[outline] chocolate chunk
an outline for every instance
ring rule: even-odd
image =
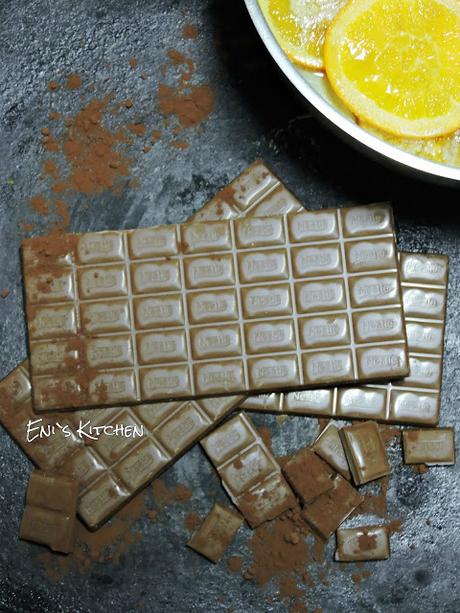
[[[404,460],[406,464],[424,464],[428,466],[441,465],[451,465],[455,464],[455,437],[454,428],[425,429],[416,430],[414,429],[403,431],[403,438]]]
[[[313,443],[312,449],[317,454],[339,473],[348,480],[351,480],[351,475],[342,442],[339,433],[339,429],[331,420]]]
[[[302,516],[313,529],[321,536],[325,539],[328,539],[356,508],[362,503],[364,499],[350,483],[340,475],[336,475],[334,480],[332,489],[316,498],[310,505],[304,507],[302,511]]]
[[[283,472],[289,483],[303,503],[309,503],[321,494],[333,488],[334,484],[333,478],[335,473],[321,458],[308,448],[304,448],[298,452],[287,462],[283,468]]]
[[[59,474],[35,470],[30,475],[26,498],[26,504],[20,527],[20,538],[26,540],[45,545],[54,551],[65,553],[70,553],[73,549],[75,537],[75,528],[77,504],[79,485],[78,481]]]
[[[367,526],[351,528],[338,528],[336,535],[337,546],[336,544],[335,560],[341,562],[346,562],[389,559],[390,555],[389,533],[386,526],[372,526]]]
[[[188,542],[188,546],[203,555],[210,560],[215,563],[219,562],[240,526],[243,520],[241,516],[235,512],[217,503],[216,503],[202,524]]]
[[[392,471],[388,461],[385,445],[379,431],[379,426],[374,422],[368,421],[341,428],[340,435],[344,449],[355,484],[360,485],[387,475]]]

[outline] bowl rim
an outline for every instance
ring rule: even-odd
[[[297,68],[280,47],[265,19],[257,0],[244,0],[248,11],[255,27],[265,46],[276,63],[292,84],[315,109],[343,132],[371,150],[369,153],[375,152],[387,158],[391,161],[424,174],[426,178],[447,180],[460,186],[460,169],[423,158],[407,152],[377,137],[366,131],[353,121],[344,115],[320,95],[313,88],[301,75]]]

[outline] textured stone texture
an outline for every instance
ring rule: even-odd
[[[459,396],[460,225],[458,192],[409,180],[372,163],[343,144],[309,116],[309,112],[280,76],[258,39],[242,3],[213,0],[176,1],[22,0],[0,5],[1,76],[0,81],[0,289],[9,288],[11,295],[0,301],[0,376],[6,375],[26,354],[25,332],[18,246],[22,235],[17,223],[30,217],[27,199],[44,188],[40,173],[43,157],[38,130],[47,123],[50,99],[45,87],[49,80],[76,70],[102,87],[141,101],[138,116],[153,130],[158,124],[154,92],[168,46],[191,51],[197,66],[197,75],[214,86],[217,108],[201,132],[189,133],[190,148],[180,152],[161,141],[146,155],[140,154],[134,169],[141,186],[126,189],[121,197],[73,198],[71,229],[75,231],[132,227],[183,221],[220,187],[257,157],[265,159],[308,207],[392,199],[399,226],[399,247],[404,250],[445,252],[452,258],[442,416],[442,425],[456,425]],[[142,600],[144,610],[162,613],[232,611],[244,613],[288,610],[288,605],[276,598],[268,605],[265,597],[275,591],[272,584],[261,590],[228,571],[225,560],[215,567],[185,547],[189,535],[184,525],[184,515],[193,510],[204,516],[216,500],[229,504],[204,455],[197,446],[165,475],[168,484],[183,483],[193,487],[193,499],[183,505],[171,505],[152,523],[143,518],[137,523],[144,539],[128,549],[119,566],[100,564],[84,575],[68,574],[58,585],[47,580],[38,562],[39,547],[17,541],[17,535],[30,464],[4,431],[0,431],[0,503],[0,610],[46,612],[135,611]],[[323,607],[324,611],[451,612],[459,610],[460,468],[435,468],[422,477],[399,465],[399,452],[390,455],[394,467],[388,498],[391,517],[404,521],[404,532],[391,538],[392,559],[370,565],[373,575],[357,587],[351,580],[351,567],[335,574],[332,588],[321,585],[308,591],[308,608]],[[272,416],[257,415],[254,422],[271,426],[275,453],[284,455],[312,441],[317,429],[315,420],[291,417],[280,426]],[[241,554],[248,558],[249,529],[241,529],[226,555]],[[188,21],[199,25],[200,37],[192,44],[180,40],[181,27]],[[147,83],[128,67],[128,57],[138,57],[141,71],[149,76]],[[324,568],[332,566],[333,542],[328,545]],[[59,96],[75,109],[75,94]]]

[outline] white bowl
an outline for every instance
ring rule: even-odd
[[[257,30],[267,49],[276,63],[291,83],[308,102],[321,118],[325,119],[337,134],[365,153],[381,162],[385,162],[407,173],[438,183],[446,183],[460,187],[460,168],[437,163],[404,151],[383,140],[374,136],[359,126],[351,115],[340,102],[331,89],[326,78],[308,70],[304,70],[293,63],[284,53],[274,37],[264,17],[257,0],[245,0],[246,6]]]

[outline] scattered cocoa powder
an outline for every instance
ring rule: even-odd
[[[183,25],[182,31],[182,35],[184,39],[196,39],[198,36],[198,30],[197,26],[191,23],[190,23]]]
[[[153,482],[152,487],[153,495],[158,508],[160,509],[174,502],[185,502],[190,499],[192,495],[192,491],[189,487],[179,484],[173,488],[169,488],[162,479],[157,479]]]
[[[10,294],[10,290],[8,289],[3,289],[0,293],[0,297],[4,299],[6,299]]]
[[[48,84],[48,89],[51,91],[57,91],[59,88],[59,83],[55,80],[51,80]]]
[[[358,537],[358,545],[360,551],[371,551],[375,549],[377,545],[377,537],[374,535],[369,535],[363,530],[363,534]]]
[[[429,473],[429,467],[425,464],[412,464],[414,465],[410,465],[411,469],[417,474],[426,474],[428,471]]]
[[[81,76],[77,73],[71,73],[68,77],[66,83],[66,88],[70,90],[75,90],[80,88],[82,83],[82,81]]]
[[[403,525],[401,520],[396,519],[391,521],[388,524],[388,529],[390,533],[391,534],[398,533],[402,531],[402,527]]]
[[[49,203],[44,197],[40,195],[36,195],[30,199],[30,204],[33,210],[41,215],[47,216],[49,211]]]
[[[272,442],[271,431],[269,427],[265,426],[261,426],[257,429],[263,441],[269,450],[273,453]]]
[[[243,558],[242,558],[238,556],[231,556],[230,558],[229,556],[227,563],[230,570],[230,571],[235,573],[240,572],[241,569],[243,564]]]
[[[174,118],[177,124],[172,127],[173,133],[177,135],[182,130],[188,128],[197,128],[208,118],[214,107],[214,94],[209,84],[194,83],[195,64],[190,57],[175,49],[170,49],[167,53],[168,63],[162,67],[162,72],[165,77],[172,71],[168,82],[159,83],[157,88],[158,106],[161,113],[165,118]],[[178,148],[184,148],[183,143],[182,146],[172,145]],[[187,28],[187,32],[192,32],[191,28]],[[172,141],[182,143],[185,141]]]
[[[185,525],[188,530],[195,530],[202,522],[202,520],[199,515],[195,512],[192,512],[185,516],[185,522],[184,520]]]
[[[181,150],[188,148],[188,142],[186,141],[171,140],[169,144],[172,147]]]
[[[154,130],[151,135],[151,142],[154,143],[158,141],[161,137],[161,133],[162,134],[160,130]]]
[[[142,124],[128,124],[128,129],[134,134],[138,137],[142,137],[145,135],[146,131],[146,127]]]
[[[133,69],[135,69],[138,65],[138,59],[134,57],[132,57],[128,60],[129,66]]]
[[[352,515],[358,515],[370,513],[378,516],[379,517],[385,518],[387,514],[387,493],[389,485],[389,476],[385,476],[373,482],[373,486],[378,489],[378,493],[362,493],[364,500],[354,512]]]
[[[177,88],[164,84],[160,84],[158,88],[158,96],[160,112],[166,117],[176,117],[181,127],[186,128],[195,127],[207,119],[212,111],[214,106],[214,95],[209,85],[201,85],[189,86],[188,91],[184,91],[183,88]]]
[[[115,566],[119,564],[121,558],[130,546],[142,540],[142,533],[135,527],[135,523],[146,514],[144,497],[140,494],[122,508],[110,521],[95,532],[90,532],[78,519],[77,524],[76,545],[73,553],[67,556],[61,556],[47,552],[39,553],[37,558],[44,570],[47,577],[54,582],[59,582],[68,572],[76,572],[80,574],[84,574],[100,563],[110,563]]]
[[[379,431],[385,445],[388,447],[393,440],[400,437],[401,431],[399,427],[389,426],[390,425],[385,425],[379,424]]]

